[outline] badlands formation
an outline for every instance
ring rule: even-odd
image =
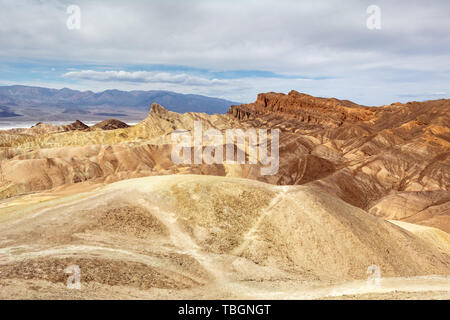
[[[228,114],[173,113],[154,103],[147,118],[131,127],[112,119],[89,128],[80,122],[64,126],[41,124],[29,129],[0,131],[0,299],[21,298],[177,298],[295,299],[364,298],[450,298],[450,100],[400,103],[378,107],[365,107],[346,100],[318,98],[292,91],[288,94],[268,93],[259,95],[255,103],[230,107]],[[262,164],[174,164],[170,156],[174,147],[171,132],[193,132],[195,121],[201,121],[204,129],[279,129],[279,170],[273,175],[261,175]],[[68,289],[66,267],[78,265],[81,272],[81,290]],[[380,281],[375,284],[367,280],[374,265],[381,273]]]

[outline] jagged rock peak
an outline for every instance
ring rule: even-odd
[[[167,114],[171,111],[169,111],[159,104],[155,102],[153,102],[150,108],[150,115],[154,114],[158,115]]]

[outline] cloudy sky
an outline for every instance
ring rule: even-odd
[[[0,85],[20,84],[99,91],[104,89],[141,90],[160,89],[220,97],[239,102],[254,102],[257,93],[270,91],[287,92],[293,89],[317,96],[336,97],[368,105],[380,105],[400,101],[450,98],[450,0],[423,1],[361,0],[176,0],[118,1],[0,0]],[[80,29],[68,29],[68,5],[77,5],[81,12]],[[381,29],[368,29],[367,21],[373,14],[366,12],[370,4],[380,7]]]

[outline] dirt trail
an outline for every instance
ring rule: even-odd
[[[170,211],[162,211],[161,209],[145,199],[139,199],[139,204],[142,205],[152,212],[168,229],[171,241],[178,253],[189,255],[195,259],[208,271],[214,276],[216,282],[224,283],[227,280],[225,274],[220,270],[223,269],[217,265],[211,255],[203,252],[202,250],[188,234],[179,226],[177,214]]]
[[[450,298],[450,277],[436,276],[423,276],[421,277],[415,277],[381,278],[378,285],[369,283],[367,280],[358,280],[325,287],[311,288],[302,292],[290,291],[271,296],[274,299],[319,299],[337,297],[341,297],[347,295],[356,295],[389,293],[402,292],[413,292],[419,295],[421,292],[447,292]]]
[[[249,243],[257,238],[256,233],[260,227],[264,219],[268,216],[273,213],[272,209],[281,202],[288,191],[288,187],[277,187],[282,190],[273,198],[267,208],[264,209],[257,220],[249,230],[244,236],[244,241],[236,248],[232,252],[232,254],[238,256],[248,247]]]

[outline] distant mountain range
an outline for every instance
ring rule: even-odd
[[[0,86],[0,119],[29,120],[43,121],[48,120],[71,120],[75,118],[87,120],[103,119],[107,117],[116,117],[124,120],[141,119],[146,116],[152,103],[157,102],[173,112],[204,112],[209,114],[226,113],[230,106],[238,103],[222,99],[192,94],[182,94],[169,91],[154,90],[146,91],[131,91],[109,90],[100,92],[72,90],[67,88],[59,89],[15,85],[13,86]]]

